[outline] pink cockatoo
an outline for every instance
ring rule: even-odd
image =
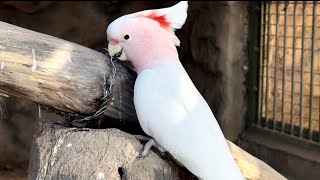
[[[179,60],[178,53],[176,47],[180,45],[180,41],[175,34],[175,30],[180,29],[184,24],[187,18],[187,13],[188,5],[187,1],[183,1],[171,7],[151,10],[146,10],[122,16],[113,21],[107,28],[108,48],[110,56],[116,56],[123,61],[127,60],[131,62],[138,75],[134,87],[134,104],[139,122],[144,132],[153,138],[144,146],[150,145],[142,153],[144,156],[149,149],[151,145],[158,145],[168,152],[192,173],[200,179],[205,180],[239,180],[244,178],[231,153],[226,140],[210,108],[205,100],[195,86]]]

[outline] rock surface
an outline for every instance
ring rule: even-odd
[[[31,155],[30,164],[28,172],[28,179],[32,180],[35,179],[73,180],[94,179],[102,180],[105,179],[145,180],[143,179],[154,180],[180,180],[197,179],[184,168],[182,168],[169,159],[165,161],[152,150],[145,158],[137,158],[143,146],[135,137],[131,135],[116,129],[83,129],[69,128],[65,126],[48,122],[44,122],[40,124],[39,130],[35,132],[34,141],[31,150]]]
[[[151,150],[148,155],[143,158],[136,158],[142,150],[143,146],[134,136],[114,128],[104,129],[70,128],[65,125],[49,122],[42,122],[35,134],[31,150],[31,155],[28,176],[30,180],[37,179],[72,180],[93,179],[109,179],[142,180],[146,179],[151,180],[189,180],[198,179],[185,168],[179,165],[168,152],[163,154],[159,153],[157,150]],[[287,179],[281,175],[267,164],[251,155],[228,140],[229,148],[245,179],[250,180],[266,180],[270,179],[285,180]]]

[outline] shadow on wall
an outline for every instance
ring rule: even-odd
[[[245,98],[244,78],[246,73],[243,69],[246,57],[246,39],[248,14],[246,2],[189,2],[189,15],[184,27],[176,32],[181,42],[181,47],[178,47],[180,58],[191,78],[212,109],[226,136],[229,140],[234,141],[242,130],[244,126]],[[0,6],[0,20],[18,26],[74,42],[93,49],[100,50],[108,45],[105,32],[108,24],[116,18],[122,15],[146,9],[160,8],[170,6],[178,2],[157,2],[153,1],[143,2],[121,2],[117,1],[97,2],[60,2],[56,1],[38,2],[1,1]],[[2,108],[9,112],[1,116],[0,129],[0,143],[4,145],[0,152],[5,156],[0,156],[0,167],[6,164],[18,165],[22,164],[27,165],[29,157],[29,149],[33,133],[39,120],[37,105],[15,98],[3,98],[7,104]],[[41,118],[56,120],[62,118],[55,115],[45,114]]]

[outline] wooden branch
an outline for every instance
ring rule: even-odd
[[[126,179],[130,180],[141,179],[153,180],[157,179],[176,180],[182,179],[186,180],[191,179],[197,179],[190,172],[173,161],[172,158],[162,158],[152,150],[144,159],[137,158],[143,146],[134,136],[117,129],[98,129],[100,130],[68,128],[48,122],[42,122],[38,130],[35,134],[32,146],[28,179],[98,179]],[[246,179],[253,180],[266,180],[271,179],[284,180],[285,178],[265,163],[252,156],[237,146],[229,142],[229,146],[236,161]]]
[[[271,179],[278,180],[283,180],[288,179],[276,171],[274,169],[264,162],[253,156],[233,143],[228,140],[227,140],[229,147],[234,158],[241,170],[243,174],[247,179],[256,180],[267,180]]]
[[[112,75],[112,67],[110,63],[110,59],[101,53],[77,44],[47,35],[22,28],[2,22],[0,22],[0,94],[15,96],[27,99],[33,102],[57,109],[62,111],[83,114],[91,114],[97,111],[100,107],[102,98]],[[112,90],[112,101],[109,103],[106,115],[116,119],[121,119],[125,121],[137,121],[132,97],[134,81],[136,76],[127,69],[116,63],[117,73],[115,77],[115,83]]]

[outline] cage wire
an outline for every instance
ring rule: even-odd
[[[257,122],[258,126],[288,134],[295,137],[301,138],[320,143],[320,108],[319,104],[320,100],[320,55],[319,51],[320,45],[320,16],[320,7],[317,1],[267,1],[262,3],[261,26],[262,26],[260,68],[259,116]]]

